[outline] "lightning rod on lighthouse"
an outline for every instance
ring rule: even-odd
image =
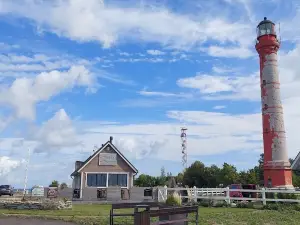
[[[187,139],[186,134],[187,128],[183,127],[182,129],[181,127],[181,142],[182,158],[182,164],[185,169],[187,168]]]

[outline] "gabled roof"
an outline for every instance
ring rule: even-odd
[[[299,152],[293,162],[291,166],[291,169],[294,170],[300,170],[300,152]]]
[[[75,170],[71,175],[72,176],[74,176],[78,173],[88,164],[104,149],[108,146],[109,146],[122,158],[135,173],[138,173],[138,171],[126,158],[110,141],[107,141],[103,146],[96,151],[95,150],[94,154],[87,158],[80,167]]]

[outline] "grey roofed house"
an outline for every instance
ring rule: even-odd
[[[80,198],[82,198],[84,190],[89,191],[96,190],[99,188],[105,188],[117,186],[126,189],[130,189],[133,185],[133,180],[138,171],[112,143],[113,138],[111,137],[109,138],[111,139],[104,144],[88,158],[84,162],[80,161],[75,161],[75,169],[71,176],[73,178],[73,182],[72,187],[75,189],[80,189]]]
[[[300,152],[299,152],[293,162],[291,166],[291,169],[294,170],[299,170],[300,172]]]

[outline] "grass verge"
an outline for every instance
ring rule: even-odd
[[[299,224],[300,218],[300,212],[292,210],[281,212],[283,211],[267,210],[261,210],[238,208],[205,208],[201,207],[199,210],[200,220],[201,225],[248,225],[255,225],[259,224],[264,225],[293,225]],[[74,205],[72,210],[41,211],[35,210],[0,210],[0,215],[5,216],[12,216],[49,219],[53,219],[73,222],[82,225],[105,225],[109,224],[108,219],[110,205],[97,205],[99,204],[81,205]],[[123,225],[132,225],[132,218],[126,217],[128,218],[119,218],[115,220],[116,224]],[[128,212],[128,210],[122,210],[122,212]]]

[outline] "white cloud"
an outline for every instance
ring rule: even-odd
[[[218,74],[231,73],[236,72],[236,69],[232,68],[226,67],[213,66],[212,69],[213,72]]]
[[[38,128],[32,131],[32,138],[30,138],[38,143],[35,148],[35,152],[57,152],[69,147],[75,147],[81,144],[77,139],[77,134],[75,128],[74,128],[71,120],[67,114],[64,109],[60,109],[60,110],[56,112],[54,116],[43,124],[40,128]]]
[[[21,159],[20,161],[9,158],[11,157],[4,156],[0,156],[0,178],[7,175],[8,174],[13,170],[17,168],[21,165],[23,161]]]
[[[119,54],[122,56],[130,56],[132,54],[125,52],[120,52]]]
[[[217,110],[226,108],[226,106],[222,105],[219,105],[212,107]]]
[[[17,49],[21,46],[17,45],[11,45],[6,43],[0,42],[0,48],[3,52],[4,51],[15,49]]]
[[[218,75],[197,74],[196,76],[192,77],[182,78],[177,81],[177,84],[181,87],[197,89],[204,95],[204,99],[209,100],[243,100],[260,101],[260,84],[259,71],[251,75],[235,76],[225,74],[224,71],[217,69],[213,66],[213,70],[223,73],[222,76]],[[300,66],[297,61],[300,56],[300,45],[297,45],[294,49],[287,52],[279,52],[279,56],[278,58],[281,87],[281,94],[283,100],[294,97],[300,96],[298,91],[300,87]]]
[[[215,40],[221,42],[225,42],[238,43],[243,46],[248,45],[253,42],[242,37],[247,36],[253,36],[255,31],[250,25],[239,21],[230,22],[223,18],[214,16],[212,17],[208,11],[202,13],[204,14],[195,18],[189,17],[186,15],[180,15],[163,8],[140,8],[130,7],[122,8],[110,5],[106,6],[97,0],[91,0],[87,2],[76,0],[67,0],[65,1],[55,1],[47,2],[29,1],[23,5],[18,4],[14,2],[3,2],[0,9],[0,13],[12,13],[17,16],[25,17],[34,20],[40,28],[53,32],[60,36],[65,36],[71,39],[79,41],[98,41],[105,47],[109,47],[121,40],[128,40],[154,42],[177,48],[189,48],[202,43],[208,40]]]
[[[78,65],[91,66],[95,61],[90,61],[78,58],[67,55],[63,55],[57,56],[41,54],[31,54],[25,55],[8,53],[10,54],[0,54],[0,65],[1,77],[33,77],[36,73],[54,70],[67,69],[74,65]]]
[[[57,95],[63,91],[70,90],[77,86],[87,87],[87,90],[95,91],[97,87],[97,83],[96,83],[92,74],[83,66],[73,66],[67,71],[62,71],[64,72],[53,70],[55,71],[41,73],[34,78],[18,78],[8,87],[2,87],[0,91],[0,103],[7,105],[9,105],[14,108],[16,112],[16,116],[19,118],[24,118],[33,120],[35,117],[35,104],[42,101],[48,101],[52,97]]]
[[[188,151],[190,156],[209,155],[213,155],[230,151],[235,151],[239,150],[244,151],[260,151],[262,147],[261,141],[260,114],[238,115],[231,115],[222,113],[191,111],[171,111],[166,115],[170,118],[174,119],[174,123],[167,123],[139,124],[104,126],[92,126],[86,130],[84,135],[85,143],[97,143],[97,140],[102,141],[103,134],[113,135],[115,141],[125,155],[131,158],[138,158],[145,157],[179,161],[181,157],[180,152],[180,128],[184,122],[188,128]],[[222,142],[222,147],[218,144]]]
[[[147,53],[151,55],[164,55],[165,53],[159,50],[147,50]]]
[[[72,164],[75,159],[84,160],[87,153],[92,154],[93,146],[105,143],[110,135],[114,135],[114,144],[130,159],[149,158],[180,161],[180,128],[184,123],[188,128],[188,153],[191,159],[204,155],[216,155],[232,151],[262,152],[261,113],[236,114],[200,111],[170,111],[166,113],[166,118],[163,122],[123,124],[119,123],[102,123],[95,121],[73,121],[62,108],[46,122],[32,130],[28,129],[29,135],[17,140],[1,140],[0,145],[1,151],[11,153],[11,157],[0,157],[0,174],[7,174],[13,183],[19,176],[11,176],[13,170],[18,168],[22,160],[12,158],[12,156],[25,154],[20,149],[27,145],[31,145],[35,152],[51,153],[62,160],[64,153],[71,153],[65,162]],[[127,4],[125,9],[112,4],[107,6],[96,0],[85,1],[75,0],[37,1],[28,0],[22,5],[12,1],[0,2],[0,13],[8,13],[33,20],[41,31],[45,30],[81,42],[96,41],[106,47],[129,41],[155,43],[172,48],[191,49],[195,51],[203,50],[213,57],[236,57],[246,59],[254,55],[253,42],[256,23],[251,25],[247,20],[231,22],[223,15],[206,16],[209,12],[198,15],[178,14],[164,8],[138,8]],[[75,87],[95,88],[94,76],[83,66],[72,65],[90,65],[95,63],[82,60],[74,57],[41,55],[22,55],[9,53],[0,55],[0,75],[18,77],[11,85],[1,86],[0,103],[5,106],[8,104],[16,110],[16,115],[20,118],[35,119],[35,105],[40,102],[46,102],[63,91],[70,90]],[[181,78],[176,83],[181,87],[199,90],[205,100],[252,100],[260,102],[259,74],[250,68],[248,74],[241,76],[235,68],[212,66],[213,75],[199,72],[196,76]],[[300,112],[297,106],[300,105],[299,84],[300,65],[298,61],[300,54],[300,48],[298,45],[294,50],[280,54],[280,70],[289,156],[294,157],[299,149],[298,125],[300,121]],[[116,52],[125,57],[113,59],[117,54],[108,54],[95,60],[104,67],[116,66],[115,62],[172,62],[191,59],[191,55],[173,51],[174,58],[161,57],[161,50],[148,50],[147,53],[156,57],[138,53]],[[141,99],[134,99],[126,104],[133,106],[168,106],[179,101],[187,101],[190,95],[180,92],[159,92],[143,90],[137,93],[145,97]],[[38,175],[50,181],[62,175],[61,170],[56,170],[58,165],[65,170],[67,165],[51,163],[45,164],[40,162],[31,166],[38,183]],[[289,39],[298,40],[297,18],[288,24],[281,28],[290,30],[284,34]],[[133,82],[122,80],[119,76],[101,72],[100,77],[121,83],[133,84]],[[250,1],[236,0],[246,8],[247,16],[251,16]],[[6,51],[20,47],[0,43],[0,47]],[[7,119],[1,117],[0,128],[6,126]],[[224,108],[223,102],[213,108],[217,110]],[[162,97],[166,97],[168,101],[161,101]],[[47,173],[49,169],[58,173]],[[205,43],[206,49],[200,46]],[[40,157],[44,154],[33,154]],[[212,39],[213,46],[209,46]],[[156,102],[155,97],[161,100]]]
[[[233,57],[245,59],[255,55],[254,52],[249,49],[245,47],[223,47],[215,46],[211,46],[204,50],[206,50],[208,54],[209,55],[215,57],[220,57],[233,58]]]
[[[225,76],[214,76],[203,74],[204,75],[200,74],[194,77],[183,78],[178,80],[177,83],[180,87],[199,89],[201,93],[209,94],[213,93],[224,92],[230,92],[235,90],[234,85],[237,86],[246,78],[233,78]],[[252,82],[251,85],[253,84]]]
[[[183,93],[178,93],[180,94],[175,93],[163,92],[159,92],[147,91],[143,90],[138,92],[140,95],[152,97],[174,97],[185,98],[192,97],[192,95]]]

